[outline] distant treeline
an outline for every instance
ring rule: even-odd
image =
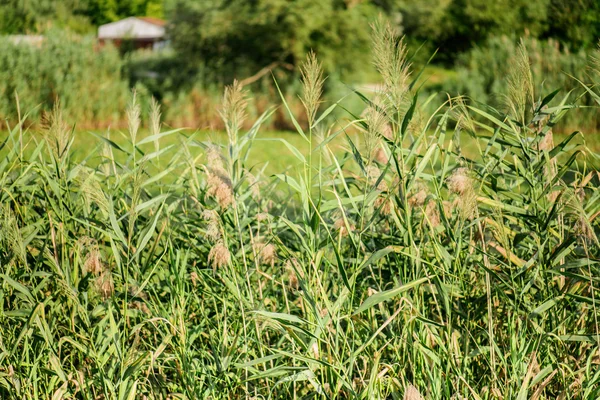
[[[31,121],[39,121],[59,98],[66,113],[82,125],[115,125],[123,118],[119,114],[131,88],[136,88],[142,98],[155,97],[161,101],[167,122],[206,127],[218,123],[213,117],[221,87],[236,78],[248,83],[254,94],[254,109],[259,112],[278,95],[271,79],[271,71],[288,97],[293,100],[299,76],[297,65],[310,49],[317,53],[328,78],[325,88],[329,98],[335,101],[345,83],[376,83],[370,61],[370,25],[379,15],[388,19],[398,32],[405,35],[411,61],[417,70],[435,53],[432,64],[448,71],[439,82],[427,89],[476,97],[492,102],[502,100],[507,59],[520,37],[524,37],[531,53],[536,81],[548,88],[573,87],[575,83],[564,72],[574,75],[583,74],[600,33],[600,3],[594,0],[411,0],[221,0],[205,1],[183,0],[8,0],[0,4],[0,34],[44,34],[47,39],[41,47],[16,45],[5,39],[0,40],[0,62],[2,78],[0,85],[0,116],[13,119],[16,114],[15,91],[19,96],[22,110],[31,111]],[[150,15],[167,19],[171,49],[158,53],[121,53],[111,48],[96,49],[93,38],[97,25],[132,15]],[[282,113],[278,127],[287,125]]]

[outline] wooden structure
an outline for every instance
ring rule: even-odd
[[[151,49],[157,49],[163,47],[166,42],[165,28],[166,22],[158,18],[146,17],[130,17],[122,20],[102,25],[98,29],[98,38],[101,43],[109,41],[118,47],[123,49],[126,45],[130,49],[138,49],[142,48]]]

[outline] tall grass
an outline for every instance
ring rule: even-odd
[[[591,57],[584,51],[572,52],[553,39],[541,40],[528,37],[518,41],[506,36],[490,38],[484,45],[473,49],[458,60],[456,70],[456,75],[443,85],[445,90],[454,95],[465,95],[481,103],[499,106],[505,103],[505,98],[509,93],[509,87],[506,83],[505,77],[515,66],[518,61],[515,57],[519,50],[519,46],[524,46],[529,54],[530,67],[532,71],[536,87],[542,89],[544,93],[549,93],[557,89],[570,90],[580,90],[580,85],[573,77],[585,81],[589,75],[588,65]],[[598,125],[597,115],[594,110],[588,110],[583,108],[575,111],[564,117],[560,123],[562,129],[583,129],[596,130]],[[589,98],[579,99],[579,105],[592,105]]]
[[[116,124],[120,119],[129,91],[128,82],[121,77],[122,62],[117,51],[109,47],[98,49],[95,39],[73,37],[59,31],[52,31],[40,46],[24,43],[16,44],[6,37],[0,38],[0,118],[18,122],[18,104],[29,113],[29,123],[38,123],[52,110],[55,104],[60,102],[65,115],[72,121],[88,127]]]
[[[195,82],[193,77],[186,75],[180,64],[171,60],[172,56],[168,52],[150,53],[141,51],[133,55],[123,56],[109,44],[99,44],[95,38],[70,34],[59,30],[51,30],[39,45],[13,42],[10,37],[0,37],[0,117],[15,126],[27,111],[27,124],[40,128],[56,104],[60,104],[65,117],[79,129],[122,128],[127,126],[125,109],[129,93],[132,87],[137,93],[140,104],[148,108],[154,97],[160,101],[163,111],[163,121],[169,126],[183,126],[204,129],[223,129],[224,125],[218,114],[220,91],[213,87]],[[272,83],[260,87],[253,85],[256,93],[249,103],[249,111],[256,118],[270,106],[269,101],[279,97]],[[269,126],[281,129],[293,128],[285,113],[277,112],[275,117],[268,121]],[[286,97],[296,109],[301,109],[301,104],[289,89]]]
[[[0,394],[5,398],[323,398],[586,399],[600,397],[598,288],[598,173],[588,165],[596,156],[578,143],[578,132],[553,144],[552,127],[574,107],[563,92],[511,98],[518,115],[489,107],[476,107],[455,99],[440,105],[430,116],[421,111],[429,105],[418,98],[403,46],[385,25],[376,27],[376,65],[385,80],[384,90],[371,99],[357,92],[370,110],[362,117],[350,115],[340,126],[325,123],[338,104],[322,104],[320,63],[311,55],[304,66],[302,99],[309,124],[303,128],[291,111],[289,117],[311,149],[307,155],[286,142],[295,171],[268,177],[248,163],[248,154],[271,144],[256,139],[261,127],[275,112],[269,109],[244,131],[246,94],[239,84],[227,89],[220,113],[229,132],[226,146],[201,142],[181,131],[160,129],[158,107],[152,108],[153,135],[138,139],[140,107],[134,100],[129,106],[128,143],[120,146],[105,136],[103,147],[78,163],[71,156],[71,131],[58,109],[53,112],[46,139],[38,142],[17,124],[1,147],[8,152],[0,164],[0,265]],[[462,132],[472,133],[480,155],[472,160],[461,152]],[[528,75],[527,54],[522,52],[520,68],[508,83]],[[330,144],[344,138],[348,150],[340,157]],[[178,134],[180,146],[162,146],[162,138]],[[363,141],[351,140],[350,129],[362,132]],[[282,195],[273,189],[279,182],[287,188]],[[579,89],[597,97],[592,86]],[[92,158],[98,157],[101,165],[90,167]],[[283,95],[283,110],[290,110]]]

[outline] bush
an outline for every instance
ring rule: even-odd
[[[505,78],[514,66],[512,61],[518,45],[518,40],[504,36],[490,38],[483,47],[476,47],[459,59],[454,78],[447,81],[442,88],[452,95],[465,95],[483,103],[502,108],[506,102],[507,88]],[[586,52],[582,51],[574,53],[563,47],[556,40],[538,40],[527,37],[524,42],[530,57],[531,69],[535,78],[534,85],[539,96],[560,88],[564,95],[571,90],[580,88],[580,85],[572,76],[585,81],[589,61]],[[588,128],[595,129],[598,125],[598,120],[594,110],[576,110],[561,122],[562,128]],[[580,105],[592,105],[591,99],[587,98]]]
[[[17,114],[17,104],[14,93],[18,94],[21,110],[28,110],[31,121],[38,121],[59,102],[66,117],[85,126],[107,125],[119,122],[129,94],[129,83],[121,77],[122,64],[118,52],[109,46],[99,48],[94,38],[70,37],[63,33],[55,32],[48,35],[39,47],[25,43],[16,44],[6,37],[0,38],[0,118],[16,120]]]

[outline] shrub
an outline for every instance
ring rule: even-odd
[[[121,63],[119,53],[109,46],[98,48],[95,39],[72,37],[59,32],[48,35],[39,47],[25,43],[16,44],[6,37],[0,38],[0,116],[4,119],[16,120],[18,106],[14,95],[18,94],[21,110],[27,110],[31,121],[38,121],[59,102],[66,117],[85,126],[108,125],[119,121],[129,93],[128,82],[121,77]]]
[[[500,108],[504,106],[507,93],[505,78],[514,66],[512,60],[518,45],[518,40],[505,36],[490,38],[484,46],[474,48],[459,60],[455,78],[446,82],[444,89],[453,95],[466,95],[482,103],[494,105]],[[525,38],[524,42],[530,57],[531,69],[535,78],[534,86],[544,93],[548,93],[557,89],[567,91],[580,88],[580,85],[572,76],[585,81],[589,56],[582,50],[574,54],[554,40],[538,40],[531,38]],[[578,127],[596,129],[598,122],[595,111],[578,110],[573,112],[561,122],[563,127],[571,128]],[[587,97],[580,105],[590,105],[591,101]]]

